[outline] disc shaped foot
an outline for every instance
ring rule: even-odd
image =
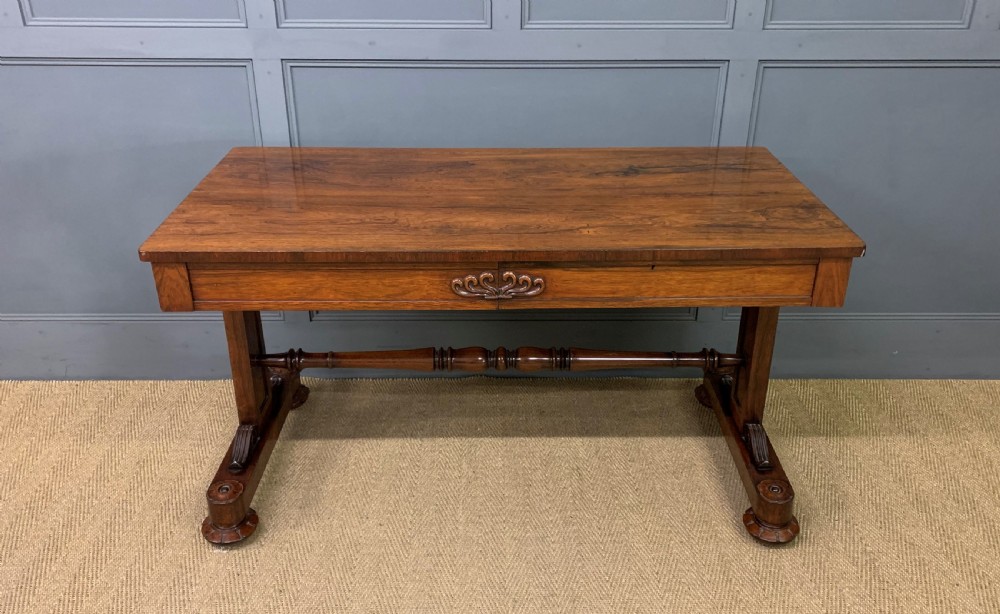
[[[232,479],[214,481],[206,492],[209,513],[202,525],[202,533],[206,540],[214,544],[231,544],[244,540],[254,532],[259,522],[257,514],[249,505],[248,497],[245,497],[245,486],[241,481]]]
[[[743,522],[748,532],[755,538],[761,541],[769,543],[787,543],[791,541],[799,534],[800,528],[797,520],[793,515],[788,523],[780,527],[767,524],[759,521],[752,508],[748,508],[743,515]]]
[[[210,517],[205,518],[202,525],[202,533],[206,540],[214,544],[223,545],[236,543],[244,540],[254,533],[259,521],[256,511],[251,508],[244,519],[238,525],[231,527],[218,527],[213,524]]]

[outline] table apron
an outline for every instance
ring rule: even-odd
[[[153,263],[162,309],[169,311],[216,310],[474,310],[740,306],[842,306],[851,259],[824,259],[817,261],[649,264],[540,263],[474,262],[466,264],[399,265],[245,264]]]

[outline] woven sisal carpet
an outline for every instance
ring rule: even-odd
[[[457,380],[308,380],[314,392],[306,406],[291,414],[254,503],[262,523],[251,542],[224,550],[201,540],[204,492],[236,426],[228,382],[0,382],[0,611],[7,612],[890,612],[1000,612],[1000,381],[775,381],[769,397],[769,430],[796,489],[802,535],[789,547],[765,547],[749,539],[739,520],[747,502],[713,415],[694,401],[690,379],[507,380],[477,378]]]

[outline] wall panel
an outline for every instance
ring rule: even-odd
[[[197,183],[206,172],[232,146],[259,143],[252,79],[246,62],[148,62],[41,60],[0,62],[0,116],[4,117],[0,142],[0,185],[4,186],[4,222],[0,227],[0,261],[21,264],[0,268],[0,314],[90,314],[85,319],[111,314],[149,313],[161,319],[148,265],[137,261],[137,244]]]
[[[523,0],[523,24],[525,28],[727,28],[732,26],[735,0],[620,0],[612,3],[601,0]]]
[[[1000,285],[986,281],[994,278],[1000,208],[992,205],[1000,191],[1000,173],[995,172],[1000,134],[1000,107],[992,102],[1000,97],[1000,63],[786,63],[766,62],[761,67],[749,144],[767,146],[871,245],[865,259],[856,263],[846,309],[822,317],[844,317],[850,314],[933,313],[943,317],[971,312],[971,304],[994,314],[1000,304]]]
[[[374,28],[489,28],[491,19],[491,0],[340,0],[333,2],[322,0],[275,0],[280,27]]]
[[[246,27],[243,0],[92,0],[84,2],[77,0],[19,0],[22,15],[26,24],[30,26],[117,26],[178,27]]]
[[[717,143],[725,72],[724,64],[617,63],[533,64],[449,63],[287,63],[286,85],[289,101],[292,144],[307,146],[486,147],[630,146],[709,145]]]
[[[840,0],[833,2],[826,0],[767,0],[766,28],[845,29],[859,28],[866,29],[923,28],[968,28],[972,17],[975,0]]]
[[[856,262],[844,310],[784,310],[774,365],[777,376],[995,377],[1000,354],[1000,293],[992,263],[1000,261],[1000,144],[1000,0],[234,0],[0,0],[0,327],[0,377],[220,377],[229,369],[217,314],[160,314],[148,265],[138,262],[136,247],[229,148],[236,145],[480,146],[767,145],[868,242],[868,255]],[[706,309],[522,313],[265,313],[271,347],[364,349],[435,345],[577,345],[641,349],[732,348],[738,310]]]

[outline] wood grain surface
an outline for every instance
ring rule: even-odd
[[[451,288],[452,280],[470,273],[496,270],[496,263],[474,263],[464,267],[425,265],[418,266],[386,265],[382,267],[359,265],[240,265],[196,264],[191,266],[191,282],[194,293],[194,310],[222,310],[236,308],[305,310],[344,309],[376,309],[497,310],[496,302],[459,297]]]
[[[152,268],[154,279],[157,287],[161,311],[189,311],[194,309],[191,284],[188,267],[182,263],[153,263]]]
[[[754,264],[728,263],[730,264],[624,265],[613,266],[523,265],[501,264],[501,270],[515,269],[545,279],[545,291],[537,296],[500,302],[499,309],[603,308],[711,306],[729,306],[810,305],[817,265],[804,263]]]
[[[460,267],[455,265],[415,265],[257,264],[191,264],[190,275],[194,310],[254,309],[259,310],[297,310],[362,309],[407,310],[418,309],[465,310],[587,308],[674,307],[706,305],[737,306],[809,305],[815,301],[812,295],[818,265],[806,262],[786,262],[769,264],[734,263],[722,264],[633,265],[554,265],[533,263],[475,263]],[[498,281],[504,272],[512,270],[543,279],[545,287],[538,295],[498,300],[459,296],[452,288],[453,279],[489,271]],[[838,288],[840,301],[847,287]]]
[[[859,257],[865,249],[862,241],[764,148],[513,149],[234,148],[139,249],[141,260],[154,262],[343,263],[514,261],[581,262],[610,261],[649,262]]]
[[[820,261],[817,267],[816,280],[813,292],[813,299],[812,306],[827,307],[842,307],[845,298],[852,262],[851,258],[827,258]]]

